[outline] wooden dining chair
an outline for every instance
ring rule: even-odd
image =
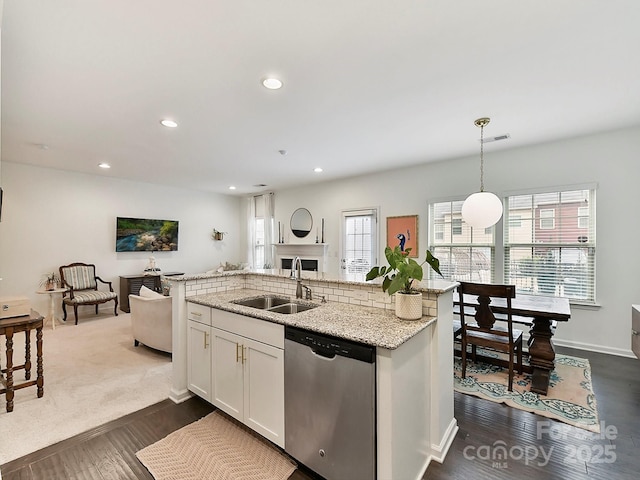
[[[517,362],[518,372],[522,374],[522,363],[523,331],[513,328],[513,319],[511,309],[511,299],[516,297],[515,285],[482,284],[465,282],[461,282],[458,288],[460,307],[462,362],[462,378],[466,378],[467,345],[472,344],[472,354],[475,361],[476,346],[488,348],[508,354],[509,370],[508,390],[512,392],[514,371],[514,356],[517,355]],[[506,323],[506,328],[500,325],[496,325],[496,318],[490,306],[492,298],[502,298],[506,300],[506,313],[499,318]],[[464,301],[464,295],[477,296],[477,304],[475,308],[475,315],[465,314]]]

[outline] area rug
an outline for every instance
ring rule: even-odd
[[[211,479],[258,480],[286,480],[296,468],[295,464],[267,441],[216,411],[199,420],[172,433],[163,439],[137,452],[136,456],[149,471],[156,480],[207,480]]]
[[[508,392],[508,369],[482,362],[473,362],[468,357],[466,379],[461,379],[461,359],[456,357],[454,369],[454,389],[458,392],[471,395],[527,411],[593,432],[599,433],[600,429],[595,396],[592,389],[590,365],[588,359],[556,354],[555,369],[551,372],[548,392],[546,396],[530,392],[531,374],[514,372],[513,391]]]
[[[0,396],[0,465],[166,399],[170,394],[172,366],[170,355],[141,346],[135,348],[131,330],[130,314],[110,315],[101,313],[97,316],[89,310],[82,314],[78,325],[73,325],[73,320],[57,325],[54,331],[48,325],[43,332],[44,396],[37,399],[35,386],[15,391],[14,412],[5,412],[4,395]],[[14,335],[14,364],[24,363],[24,333]],[[24,370],[14,372],[14,381],[24,381]],[[35,334],[31,334],[32,362],[35,355]],[[36,375],[34,365],[32,375]]]

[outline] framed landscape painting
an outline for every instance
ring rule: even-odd
[[[410,215],[408,216],[401,216],[387,217],[387,241],[386,245],[392,248],[399,246],[402,252],[411,247],[410,257],[418,257],[418,253],[417,249],[418,243],[418,215]]]

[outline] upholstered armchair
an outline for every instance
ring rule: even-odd
[[[172,353],[172,297],[161,295],[143,286],[141,289],[141,296],[130,294],[129,296],[132,330],[134,341],[134,345],[137,346],[141,343],[149,347],[162,351]]]
[[[114,315],[118,315],[117,311],[118,301],[117,295],[112,288],[112,283],[103,280],[95,274],[95,265],[91,264],[78,263],[61,266],[59,269],[61,282],[63,287],[69,290],[63,294],[63,320],[66,320],[67,316],[66,305],[73,306],[76,326],[78,323],[78,306],[83,305],[95,305],[95,310],[97,315],[99,304],[114,300]],[[98,291],[98,281],[107,286],[110,291]]]

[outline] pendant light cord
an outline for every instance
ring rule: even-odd
[[[480,168],[480,192],[484,192],[484,132],[484,128],[490,121],[490,117],[483,117],[475,120],[474,124],[479,127],[480,127],[481,131],[481,147]]]
[[[484,145],[483,132],[484,126],[485,125],[481,124],[481,146],[480,177],[480,192],[484,192],[484,182],[483,180],[484,172],[483,149]]]

